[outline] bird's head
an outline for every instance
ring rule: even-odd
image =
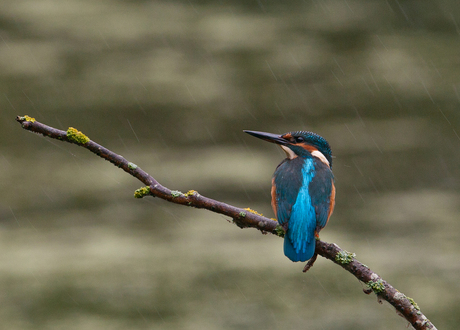
[[[305,157],[315,156],[332,168],[332,153],[328,142],[321,136],[315,133],[307,131],[295,131],[279,135],[270,133],[255,131],[251,131],[245,130],[244,132],[256,137],[279,145],[285,152],[288,158],[291,159],[298,157]]]

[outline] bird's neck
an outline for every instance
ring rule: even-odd
[[[321,161],[323,163],[330,167],[329,161],[327,159],[324,154],[317,149],[316,148],[312,148],[301,158],[307,158],[314,157]],[[281,145],[280,146],[286,154],[287,158],[287,159],[291,160],[296,158],[299,157],[293,150],[285,146]]]
[[[312,156],[318,158],[321,162],[325,164],[329,167],[330,167],[330,163],[329,162],[323,153],[318,150],[315,150],[311,152],[311,154]]]
[[[297,157],[298,157],[298,155],[294,153],[291,149],[285,146],[281,145],[280,146],[286,154],[287,158],[291,160]]]

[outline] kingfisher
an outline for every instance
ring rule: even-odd
[[[256,137],[279,145],[286,154],[286,158],[277,166],[272,179],[271,198],[271,204],[278,222],[285,231],[284,246],[284,254],[294,262],[303,262],[312,258],[315,254],[316,238],[319,238],[319,231],[325,227],[334,209],[336,192],[332,170],[332,153],[329,143],[321,136],[315,133],[307,131],[294,131],[279,135],[270,133],[244,130],[244,132]]]

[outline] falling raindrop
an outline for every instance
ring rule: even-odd
[[[135,137],[140,144],[140,141],[131,124],[128,118],[127,121]]]

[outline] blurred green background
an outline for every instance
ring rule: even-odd
[[[459,199],[460,173],[460,9],[457,0],[327,0],[285,1],[253,0],[182,1],[4,0],[0,3],[0,183],[0,305],[1,329],[405,329],[407,323],[387,304],[379,305],[374,294],[367,296],[361,291],[365,286],[339,267],[321,257],[306,275],[301,272],[303,265],[284,258],[281,239],[252,229],[240,230],[225,217],[205,211],[182,207],[153,198],[133,199],[133,192],[143,184],[82,148],[27,133],[13,118],[27,114],[42,122],[61,129],[72,126],[146,170],[168,188],[186,191],[193,188],[204,195],[242,207],[251,207],[271,218],[270,185],[272,172],[284,156],[280,149],[244,134],[243,128],[279,133],[295,130],[312,130],[324,136],[333,147],[337,194],[336,210],[321,238],[357,254],[357,258],[415,301],[439,329],[457,329],[460,321]]]

